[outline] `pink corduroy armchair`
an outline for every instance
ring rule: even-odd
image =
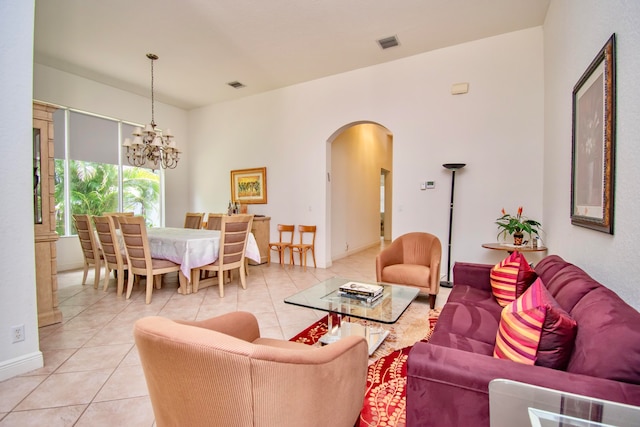
[[[442,250],[440,240],[434,235],[422,232],[414,232],[400,236],[376,256],[376,269],[377,281],[381,282],[414,286],[429,294],[430,307],[435,308],[436,297],[439,291],[440,279],[440,269]]]
[[[316,347],[277,339],[261,338],[256,318],[248,312],[234,312],[199,322],[174,321],[160,317],[148,317],[138,320],[134,327],[134,334],[156,420],[157,426],[333,426],[354,426],[362,408],[366,381],[368,355],[367,344],[363,337],[347,337],[324,347]]]

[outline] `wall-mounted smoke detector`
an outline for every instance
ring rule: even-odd
[[[228,82],[227,84],[232,87],[236,89],[244,88],[245,86],[245,85],[238,81],[234,81],[232,82]]]
[[[399,44],[399,40],[398,42],[397,36],[390,36],[392,37],[388,37],[381,39],[377,40],[377,42],[383,50],[386,49],[400,45]]]

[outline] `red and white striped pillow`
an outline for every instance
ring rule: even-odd
[[[553,298],[540,279],[537,279],[527,290],[524,294],[508,305],[502,311],[494,351],[494,357],[506,359],[525,364],[532,365],[544,366],[556,369],[564,369],[568,363],[573,347],[577,325],[575,321],[565,312]]]
[[[526,290],[536,278],[536,273],[530,266],[522,253],[515,251],[506,258],[491,269],[490,276],[490,282],[492,287],[492,291],[498,303],[503,307],[510,303],[523,294]]]

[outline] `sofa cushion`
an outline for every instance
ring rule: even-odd
[[[429,279],[430,277],[430,268],[424,265],[406,264],[395,264],[384,267],[381,280],[382,282],[391,283],[412,284],[410,285],[426,288],[430,287]]]
[[[490,293],[485,291],[486,301],[478,300],[475,303],[463,300],[454,301],[451,297],[455,296],[452,293],[449,300],[443,309],[436,324],[433,335],[435,336],[442,331],[448,333],[466,337],[489,344],[493,347],[495,343],[496,332],[500,318],[500,307],[495,301]]]
[[[498,358],[507,359],[526,364],[543,366],[556,369],[565,369],[572,351],[576,330],[576,322],[558,305],[539,278],[523,295],[503,309],[497,335],[494,356]]]
[[[475,339],[471,336],[467,336],[450,333],[447,331],[443,330],[438,333],[434,333],[429,340],[430,344],[461,350],[473,353],[485,355],[491,357],[493,354],[494,348],[493,344],[480,341]]]
[[[490,280],[493,294],[500,305],[504,307],[523,294],[535,279],[536,275],[529,265],[522,253],[515,251],[506,258],[492,268],[490,275]]]
[[[568,372],[598,377],[640,385],[640,313],[632,307],[627,304],[611,290],[602,286],[586,294],[575,306],[571,314],[578,323],[578,329],[575,341],[575,348],[567,367]]]

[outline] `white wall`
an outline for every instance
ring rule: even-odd
[[[330,167],[330,153],[326,142],[337,129],[354,122],[371,121],[385,126],[394,135],[393,180],[393,237],[412,231],[430,231],[447,242],[450,189],[450,173],[441,166],[448,162],[463,162],[469,165],[456,176],[456,206],[453,241],[453,260],[497,262],[503,254],[480,248],[482,243],[495,241],[497,231],[494,222],[503,207],[512,211],[524,204],[526,215],[542,220],[543,99],[543,37],[541,28],[534,28],[460,45],[233,101],[213,105],[189,112],[190,149],[200,154],[191,161],[190,181],[196,198],[192,204],[195,211],[223,210],[229,199],[229,170],[265,166],[268,171],[268,204],[250,206],[249,211],[272,216],[272,234],[277,223],[318,224],[317,254],[319,267],[330,263],[331,251],[326,175]],[[470,82],[469,94],[454,96],[450,94],[451,85],[458,82]],[[419,183],[426,180],[436,180],[435,190],[420,191]]]
[[[640,266],[638,262],[637,241],[640,231],[638,216],[640,209],[640,144],[640,79],[640,2],[616,0],[604,2],[593,0],[565,0],[551,2],[544,26],[545,77],[544,218],[548,244],[553,252],[584,269],[591,275],[615,291],[636,308],[640,308],[640,288],[637,283],[640,272]],[[572,103],[572,88],[612,34],[616,32],[616,103],[615,206],[614,220],[615,234],[611,235],[571,225],[570,216]]]
[[[33,202],[31,196],[33,187],[32,164],[32,71],[34,2],[1,1],[0,6],[0,68],[2,75],[0,82],[0,154],[3,164],[0,170],[0,198],[3,202],[0,234],[2,241],[0,248],[0,269],[2,276],[0,283],[0,381],[43,366],[42,355],[39,350],[36,298],[34,247]],[[25,325],[25,342],[12,343],[10,329],[14,325]]]
[[[392,145],[388,137],[388,130],[376,124],[357,124],[341,132],[331,143],[331,180],[330,184],[331,214],[331,260],[336,260],[380,242],[380,178],[381,168],[392,170]]]
[[[127,92],[43,65],[34,64],[33,89],[33,98],[46,102],[132,122],[147,123],[151,120],[151,104],[150,99]],[[178,147],[184,151],[179,166],[175,169],[165,171],[165,193],[166,197],[164,221],[166,226],[182,226],[184,222],[184,214],[190,210],[191,188],[188,184],[189,161],[192,154],[187,148],[188,137],[187,112],[178,108],[155,101],[155,118],[157,123],[166,128],[170,127],[176,136]],[[62,237],[57,243],[59,271],[82,267],[83,259],[77,237]]]

